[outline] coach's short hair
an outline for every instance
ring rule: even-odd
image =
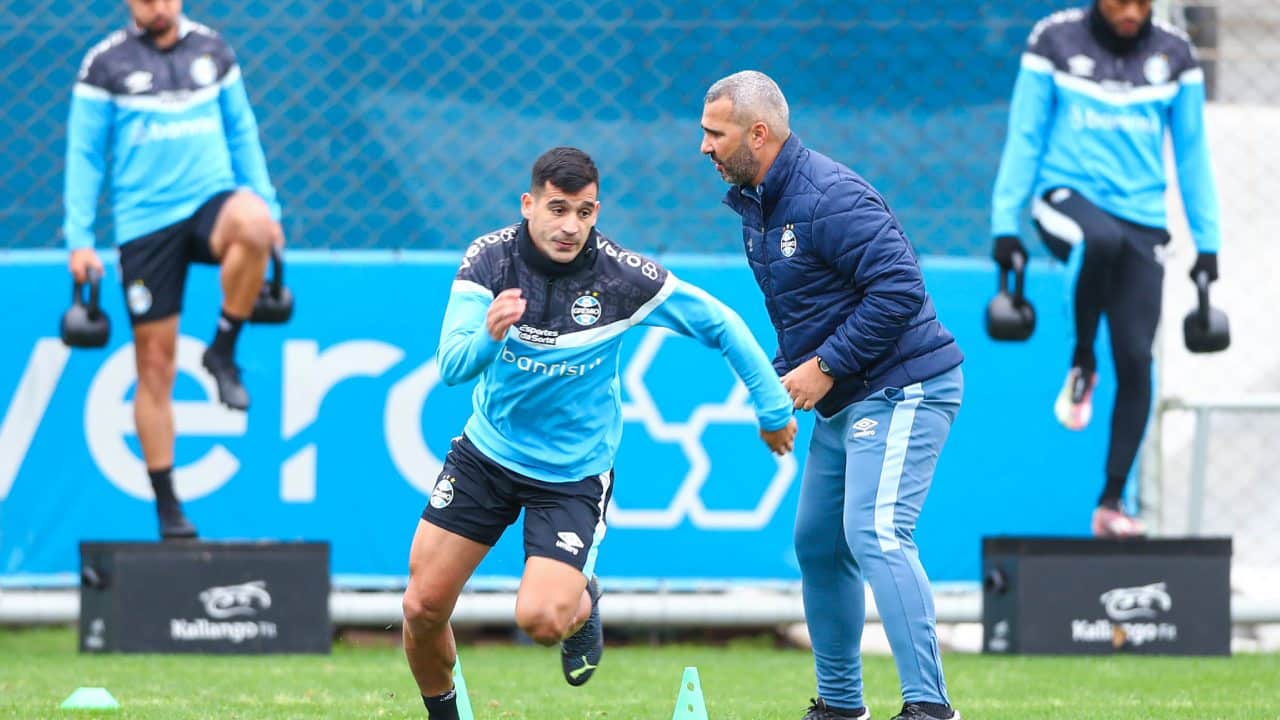
[[[592,183],[599,185],[599,175],[598,170],[592,159],[583,151],[570,147],[557,147],[543,153],[535,162],[532,169],[530,193],[540,194],[548,182],[555,187],[568,193],[575,193]]]
[[[785,139],[790,134],[789,121],[789,108],[785,97],[776,82],[763,73],[751,69],[734,73],[715,82],[706,93],[704,103],[710,103],[724,97],[729,98],[733,105],[732,118],[744,127],[762,120],[773,134]]]

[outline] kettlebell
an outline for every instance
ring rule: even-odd
[[[1034,308],[1024,295],[1025,277],[1025,256],[1021,253],[1014,253],[1012,271],[1015,279],[1013,292],[1009,293],[1008,272],[998,267],[998,290],[996,295],[989,303],[986,309],[986,331],[991,338],[998,341],[1025,341],[1033,334],[1036,320]]]
[[[1198,293],[1198,306],[1186,315],[1183,325],[1185,346],[1192,353],[1210,353],[1225,350],[1230,344],[1230,336],[1228,318],[1224,311],[1211,307],[1209,297],[1209,272],[1202,271],[1196,274],[1195,281]]]
[[[72,306],[62,315],[60,331],[62,341],[69,347],[86,348],[100,348],[108,343],[110,332],[110,322],[108,317],[102,310],[100,304],[100,276],[96,270],[89,270],[85,282],[73,281],[73,291]],[[86,300],[85,294],[86,286],[88,291]]]
[[[294,303],[292,293],[283,283],[284,275],[282,252],[280,248],[273,246],[271,253],[271,276],[264,281],[250,317],[250,322],[264,324],[282,324],[288,322],[291,317]]]

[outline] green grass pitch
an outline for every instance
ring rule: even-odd
[[[357,647],[339,642],[330,656],[239,656],[79,655],[74,630],[62,629],[0,630],[0,718],[25,720],[109,718],[123,720],[280,720],[296,718],[425,718],[425,713],[397,646]],[[610,647],[591,683],[575,690],[562,681],[556,649],[499,645],[463,646],[461,652],[476,720],[670,720],[684,666],[698,667],[711,720],[798,720],[814,691],[812,660],[807,652],[775,649],[770,639],[737,641],[721,647],[683,645]],[[967,720],[1131,720],[1149,718],[1280,719],[1280,655],[1244,655],[1231,658],[1008,658],[950,654],[944,659],[952,698]],[[876,720],[888,720],[899,707],[896,672],[889,657],[866,657],[867,699]],[[79,686],[106,686],[121,704],[120,710],[100,713],[58,710],[60,702]]]

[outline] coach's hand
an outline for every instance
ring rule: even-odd
[[[503,291],[496,296],[487,312],[486,325],[488,331],[493,340],[498,341],[502,340],[511,326],[521,318],[526,308],[527,301],[522,297],[522,291],[518,288],[512,288]]]
[[[778,455],[784,455],[791,452],[794,448],[794,440],[797,433],[797,422],[793,416],[784,427],[772,431],[760,430],[760,435],[762,439],[772,452]]]
[[[782,377],[781,381],[793,400],[794,408],[807,411],[812,409],[830,390],[834,384],[834,379],[820,370],[818,363],[816,356],[795,368]]]
[[[100,278],[103,273],[103,265],[93,247],[76,249],[70,252],[68,267],[76,282],[81,283],[86,282],[88,271],[93,268]]]

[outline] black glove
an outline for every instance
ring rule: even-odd
[[[1024,262],[1028,256],[1026,249],[1021,242],[1019,237],[1015,235],[1003,235],[995,238],[993,248],[992,257],[1002,270],[1008,271],[1013,269],[1015,254],[1021,254]]]
[[[1217,257],[1216,253],[1200,252],[1197,256],[1196,260],[1190,272],[1191,279],[1195,282],[1197,275],[1203,272],[1208,274],[1209,282],[1213,282],[1219,279]]]

